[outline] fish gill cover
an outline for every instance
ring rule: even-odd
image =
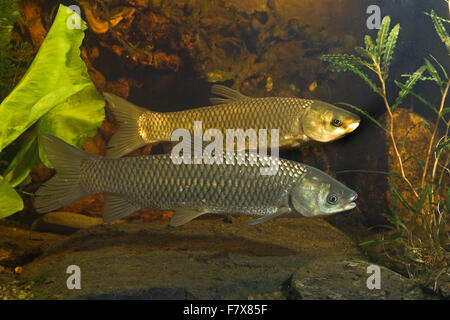
[[[46,37],[28,70],[15,88],[3,101],[0,106],[0,152],[17,139],[23,135],[20,147],[18,152],[0,177],[0,219],[23,209],[22,199],[13,188],[24,183],[35,163],[39,160],[48,167],[51,167],[39,142],[39,138],[43,132],[48,132],[80,148],[86,138],[93,136],[105,117],[104,110],[104,100],[97,91],[88,74],[86,66],[80,56],[80,47],[84,37],[84,31],[87,27],[84,21],[80,19],[80,28],[68,28],[68,21],[73,18],[76,13],[64,6],[60,5],[57,15]]]

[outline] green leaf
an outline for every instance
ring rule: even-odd
[[[388,178],[388,184],[394,195],[405,207],[406,208],[412,212],[416,211],[412,207],[404,198],[392,182],[390,178]]]
[[[370,78],[360,70],[358,68],[354,67],[350,67],[349,70],[360,77],[375,93],[380,94],[380,88],[376,86]]]
[[[383,57],[382,67],[383,71],[383,77],[385,80],[388,76],[390,64],[393,56],[398,37],[400,29],[400,25],[398,23],[391,31],[388,38],[387,42],[382,53]]]
[[[432,20],[437,33],[446,47],[448,52],[450,53],[450,37],[445,28],[442,22],[435,13],[433,9],[430,14],[429,14]]]
[[[440,77],[438,72],[428,59],[425,59],[425,61],[427,69],[431,76],[434,82],[435,81],[441,88],[443,84],[443,83],[442,79]],[[442,92],[442,87],[441,90]]]
[[[410,92],[414,86],[421,78],[423,73],[426,69],[428,67],[424,66],[421,66],[418,70],[411,75],[409,75],[409,77],[405,84],[403,84],[403,87],[394,103],[391,108],[392,112],[394,112],[397,107],[402,103],[404,99]]]
[[[334,54],[330,55],[322,55],[320,59],[325,62],[327,62],[331,64],[330,68],[332,71],[339,72],[344,72],[349,70],[349,67],[357,67],[363,62],[360,58],[350,54]]]
[[[81,20],[81,29],[71,29],[67,27],[67,20],[75,13],[68,11],[67,7],[60,5],[59,9],[52,26],[49,31],[29,69],[8,97],[6,97],[0,105],[0,151],[19,136],[44,115],[58,105],[87,88],[93,86],[84,63],[80,57],[80,46],[84,37],[84,31],[88,26]]]
[[[362,56],[370,59],[372,62],[370,63],[363,61],[357,57],[359,64],[366,66],[371,66],[373,70],[373,61],[376,61],[376,55],[372,52],[374,51],[370,51],[365,48],[361,47],[356,47],[355,50],[358,53]]]
[[[420,117],[420,119],[423,124],[428,130],[431,136],[433,133],[433,131],[431,126],[424,118]]]
[[[424,165],[420,159],[413,155],[410,156],[404,160],[404,164],[405,163],[411,159],[413,159],[420,167],[423,173],[424,167]]]
[[[366,35],[364,39],[365,41],[365,49],[373,54],[375,50],[375,46],[373,42],[371,37],[368,35]]]
[[[104,111],[104,101],[93,85],[85,88],[85,89],[69,98],[63,103],[50,111],[38,121],[37,131],[39,136],[45,132],[50,133],[77,147],[81,147],[87,137],[90,137],[95,135],[105,116]],[[39,144],[39,158],[47,167],[52,168],[52,166],[48,160],[41,144]]]
[[[17,193],[1,175],[0,178],[0,219],[4,218],[13,214],[23,209],[23,202],[21,198]]]
[[[390,175],[398,177],[401,177],[401,175],[397,173],[393,172],[380,171],[372,170],[367,170],[360,169],[356,170],[345,170],[337,171],[336,174],[347,173],[364,173],[375,174]]]
[[[439,142],[439,144],[431,151],[434,153],[439,153],[443,148],[448,147],[446,148],[450,149],[450,139],[448,140]]]
[[[386,45],[386,40],[388,36],[391,20],[389,16],[387,16],[383,18],[377,37],[376,44],[377,51],[376,52],[379,62]]]
[[[403,149],[406,142],[406,140],[408,136],[420,123],[417,123],[409,127],[402,139],[401,145],[401,149]]]
[[[22,183],[25,180],[32,169],[37,159],[38,152],[37,137],[34,131],[31,136],[26,139],[23,143],[18,154],[16,156],[12,161],[4,173],[4,177],[9,183],[13,187],[15,187]]]
[[[447,73],[445,69],[441,63],[432,55],[430,55],[431,57],[440,68],[444,75],[446,80],[450,79],[449,78]]]
[[[357,75],[369,85],[369,86],[375,93],[380,94],[380,90],[373,82],[359,67],[362,66],[372,69],[373,68],[369,63],[364,61],[360,58],[353,55],[345,54],[336,54],[334,55],[322,55],[320,60],[330,63],[331,65],[330,69],[335,72],[341,72],[350,71]],[[358,49],[365,51],[364,48],[359,47]]]
[[[360,246],[364,246],[372,244],[384,244],[395,243],[399,241],[400,240],[400,236],[397,237],[392,239],[377,239],[365,241],[358,244]]]
[[[337,104],[349,107],[361,113],[365,116],[371,121],[379,127],[385,131],[389,133],[389,130],[383,125],[374,118],[368,113],[360,108],[357,107],[353,105],[346,103],[341,102],[339,103],[335,103]]]
[[[431,187],[428,183],[424,191],[421,195],[418,202],[417,203],[414,212],[416,215],[420,214],[422,209],[423,209],[425,202],[428,196],[431,191]]]
[[[438,114],[439,111],[438,110],[431,102],[420,95],[411,90],[409,90],[409,94],[413,95],[415,97],[421,102],[427,106],[437,114]],[[408,91],[408,90],[405,85],[397,81],[394,81],[396,85],[402,89]]]

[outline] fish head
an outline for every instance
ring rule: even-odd
[[[356,207],[355,201],[357,197],[357,193],[320,170],[312,167],[306,166],[306,171],[300,180],[292,189],[290,193],[290,199],[291,207],[297,212],[306,217],[325,217],[340,212],[350,210]]]
[[[329,142],[340,138],[354,131],[359,125],[360,121],[360,117],[353,113],[324,102],[323,101],[315,100],[305,112],[301,120],[301,127],[304,134],[312,140],[322,142]]]

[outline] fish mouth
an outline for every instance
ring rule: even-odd
[[[352,122],[353,123],[348,124],[348,131],[349,133],[352,132],[357,129],[360,123],[360,120],[356,120]]]
[[[356,194],[352,196],[344,206],[343,210],[350,210],[356,207],[356,203],[354,202],[357,198],[358,197]]]

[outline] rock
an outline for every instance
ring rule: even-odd
[[[440,292],[441,296],[445,298],[446,299],[450,299],[450,272],[448,272],[438,280],[438,285]]]
[[[35,232],[18,228],[8,227],[0,225],[0,266],[4,266],[10,268],[15,268],[23,265],[31,261],[41,254],[43,250],[53,243],[55,241],[61,239],[61,237],[56,235]]]
[[[313,0],[293,1],[286,1],[280,0],[276,1],[256,0],[238,1],[240,0],[231,0],[230,2],[238,10],[250,15],[256,12],[266,12],[272,9],[280,19],[281,23],[285,24],[293,18],[301,19],[301,23],[310,25],[316,28],[325,28],[331,32],[337,33],[350,30],[354,31],[355,29],[351,24],[348,18],[349,12],[366,12],[367,5],[360,1],[342,0],[338,1],[330,0],[317,1]],[[353,23],[365,24],[364,17],[355,14],[354,17],[357,21],[353,19]]]
[[[405,140],[404,148],[399,151],[402,157],[405,174],[414,187],[420,187],[422,175],[422,170],[420,166],[417,162],[412,160],[405,162],[405,159],[410,158],[418,159],[424,164],[431,135],[429,131],[425,126],[423,118],[409,110],[402,108],[398,108],[394,115],[394,135],[396,139],[399,149],[403,138],[409,130],[409,134]],[[392,181],[404,198],[409,203],[413,205],[418,201],[412,192],[408,191],[408,185],[400,178],[392,177]],[[389,172],[395,172],[400,173],[400,166],[392,145],[390,138],[386,135],[386,143],[388,147],[388,160]],[[409,217],[411,212],[402,206],[398,206],[398,210],[400,217],[405,218]],[[392,202],[393,194],[391,190],[387,190],[387,196],[391,204]]]
[[[101,219],[87,216],[75,213],[67,212],[50,212],[35,221],[32,226],[32,230],[43,232],[47,232],[63,234],[70,234],[78,230],[83,229],[89,228],[96,225],[103,223]]]
[[[262,298],[283,299],[287,297],[283,292],[284,284],[298,268],[316,259],[333,258],[337,261],[361,259],[359,250],[347,236],[324,221],[317,219],[293,219],[281,218],[253,227],[243,222],[248,218],[236,218],[233,223],[223,223],[223,217],[211,216],[189,222],[180,228],[169,228],[166,222],[138,223],[134,221],[113,225],[105,224],[79,231],[62,242],[46,251],[38,260],[24,266],[20,278],[24,283],[34,282],[32,289],[37,299],[116,299],[123,298],[146,299],[247,299]],[[82,275],[81,290],[66,290],[67,267],[74,264],[80,267]]]
[[[443,273],[443,274],[438,277],[436,281],[429,281],[428,286],[427,284],[426,288],[429,292],[433,292],[437,294],[442,298],[448,300],[450,299],[450,268],[447,268],[446,272],[445,269]]]
[[[424,299],[424,293],[416,285],[413,281],[402,276],[384,267],[380,267],[381,275],[381,288],[369,290],[367,286],[367,280],[374,272],[367,273],[367,267],[372,264],[365,261],[349,259],[341,260],[333,258],[314,260],[303,266],[295,272],[291,280],[291,293],[293,298],[309,300],[361,300],[378,299],[382,300],[417,299]]]

